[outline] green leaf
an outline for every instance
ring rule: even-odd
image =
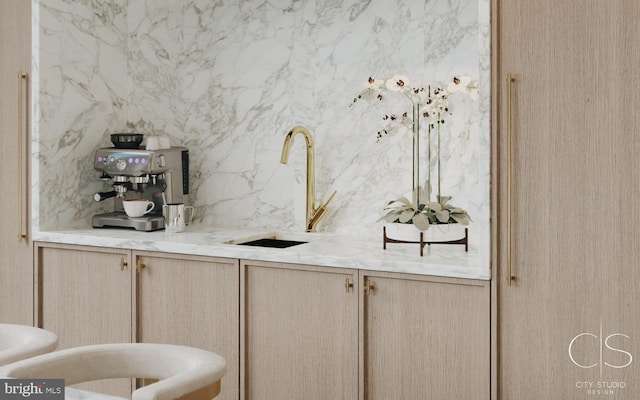
[[[412,219],[415,214],[415,211],[411,210],[405,210],[400,214],[398,218],[399,222],[404,223],[406,223]]]
[[[391,223],[391,222],[395,222],[397,219],[397,215],[392,213],[389,213],[383,217],[385,221]]]
[[[396,200],[394,201],[399,202],[404,204],[408,207],[413,209],[412,204],[407,198],[403,196]]]
[[[470,221],[468,217],[463,215],[457,214],[453,215],[451,215],[452,220],[453,219],[458,223],[464,225],[468,225]]]
[[[425,214],[421,213],[419,213],[413,216],[413,223],[416,227],[418,230],[423,231],[427,230],[429,227],[429,222],[428,218]]]
[[[453,223],[458,223],[462,225],[468,225],[472,220],[466,211],[448,203],[452,196],[437,196],[438,202],[433,202],[421,201],[419,205],[415,205],[407,198],[403,196],[395,200],[389,201],[385,208],[386,214],[377,221],[395,222],[400,223],[412,223],[418,230],[423,231],[429,229],[430,225]],[[428,179],[420,193],[423,196],[430,192],[429,182]]]
[[[448,223],[450,214],[449,211],[445,210],[441,210],[443,211],[438,211],[435,213],[438,221],[444,223]]]

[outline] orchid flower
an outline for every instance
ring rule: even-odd
[[[373,90],[377,90],[381,89],[384,85],[385,84],[384,80],[379,79],[375,79],[371,77],[369,77],[367,81],[364,85],[367,89]]]
[[[409,80],[406,76],[402,75],[395,75],[387,80],[385,84],[386,88],[391,91],[396,92],[400,92],[400,91],[409,89]]]

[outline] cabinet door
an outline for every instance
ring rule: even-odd
[[[131,323],[132,297],[131,277],[129,267],[130,252],[126,251],[82,247],[62,246],[38,247],[38,269],[39,301],[38,326],[56,333],[59,339],[59,349],[95,344],[112,343],[126,343],[131,341],[132,335]],[[79,385],[78,387],[89,390],[121,396],[129,397],[131,393],[131,379],[117,379]]]
[[[222,381],[221,394],[215,399],[238,400],[239,394],[239,260],[232,260],[141,252],[135,252],[134,259],[140,267],[137,276],[137,342],[166,343],[197,347],[217,353],[224,357],[227,363],[227,372]]]
[[[497,170],[498,237],[497,374],[499,399],[580,399],[599,396],[621,399],[640,399],[640,368],[635,357],[640,354],[640,295],[639,245],[640,219],[638,199],[640,185],[639,84],[640,1],[606,1],[502,0],[497,2],[497,62],[494,72],[498,113],[496,122]],[[506,73],[513,73],[510,119],[508,114]],[[511,181],[506,159],[511,152]],[[511,149],[506,147],[510,127]],[[508,275],[516,277],[509,283]]]
[[[488,282],[426,277],[383,273],[369,273],[361,271],[361,285],[363,289],[361,336],[361,377],[363,398],[367,400],[400,399],[488,399],[490,395],[490,291]]]
[[[338,399],[351,400],[357,398],[358,336],[358,300],[353,287],[357,275],[354,271],[348,270],[243,261],[243,315],[242,319],[244,376],[242,385],[243,399],[251,400],[290,399]]]
[[[31,62],[31,0],[0,1],[0,92],[4,98],[0,102],[0,202],[3,212],[2,230],[0,228],[0,292],[2,296],[0,303],[0,323],[33,324],[33,271],[32,244],[29,237],[28,164],[29,154],[28,93],[29,89],[28,80]],[[24,78],[18,76],[20,72],[25,73]]]

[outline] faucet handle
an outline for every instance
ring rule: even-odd
[[[318,223],[327,211],[326,207],[333,198],[338,191],[334,191],[326,202],[316,209],[313,215],[308,223],[307,231],[312,232],[316,232],[315,228]]]
[[[322,208],[326,208],[326,207],[329,203],[333,199],[337,192],[335,189],[328,199],[324,204],[319,207]]]

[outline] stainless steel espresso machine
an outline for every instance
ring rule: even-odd
[[[113,190],[105,192],[96,193],[93,198],[97,201],[103,201],[110,198],[114,199],[114,211],[93,216],[92,226],[97,228],[104,227],[112,227],[133,228],[140,231],[151,231],[164,229],[164,218],[162,214],[163,204],[174,203],[180,203],[189,204],[189,153],[186,147],[171,147],[164,149],[149,150],[137,148],[142,139],[140,134],[138,143],[134,145],[129,142],[115,141],[112,134],[112,141],[116,147],[105,147],[96,149],[94,157],[94,168],[102,173],[100,180],[111,181]],[[124,211],[122,202],[126,199],[142,199],[153,201],[155,205],[152,211],[142,217],[128,217]]]

